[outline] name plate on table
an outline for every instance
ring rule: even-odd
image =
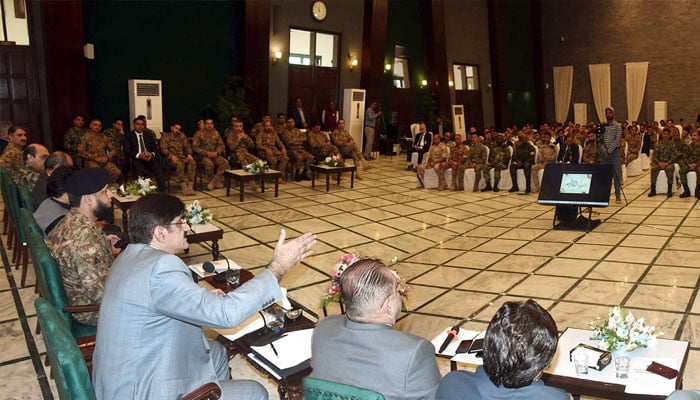
[[[573,358],[574,354],[581,352],[587,354],[588,358],[588,366],[599,371],[603,369],[610,364],[612,357],[610,352],[584,344],[579,344],[569,351],[569,358],[573,363]]]

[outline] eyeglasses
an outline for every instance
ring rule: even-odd
[[[171,226],[172,225],[180,225],[187,224],[187,223],[184,219],[180,218],[180,219],[175,222],[173,222],[165,225]]]

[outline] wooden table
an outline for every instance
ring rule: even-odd
[[[628,379],[619,379],[615,377],[614,354],[612,363],[600,371],[590,369],[586,378],[576,376],[573,365],[569,360],[569,351],[580,343],[596,346],[597,342],[589,339],[592,334],[590,330],[567,328],[561,335],[556,353],[549,368],[545,369],[542,379],[546,385],[560,388],[575,395],[583,395],[611,399],[632,399],[636,400],[647,399],[664,399],[666,395],[632,394],[625,392]],[[663,339],[658,339],[656,344],[648,348],[640,348],[624,354],[631,358],[633,363],[635,358],[675,358],[678,363],[679,375],[672,384],[675,389],[682,389],[682,379],[688,355],[688,342]],[[657,375],[649,375],[655,379]],[[658,378],[665,382],[665,378]]]
[[[122,212],[123,231],[128,233],[128,211],[131,207],[141,196],[139,195],[131,195],[128,197],[123,197],[118,195],[116,191],[114,191],[114,195],[112,199],[112,204],[121,210]]]
[[[203,224],[193,224],[186,236],[188,243],[192,244],[209,241],[212,241],[212,255],[214,260],[218,259],[220,255],[218,241],[223,238],[223,230],[210,222]],[[187,248],[186,253],[190,250]]]
[[[258,181],[261,187],[261,192],[265,193],[265,183],[266,179],[273,179],[275,186],[275,197],[278,197],[279,179],[282,175],[281,171],[274,170],[270,169],[263,173],[251,173],[241,169],[234,170],[227,170],[223,173],[226,178],[226,196],[230,196],[231,179],[237,180],[239,183],[240,199],[241,203],[244,199],[244,183],[250,181]]]
[[[276,371],[280,377],[278,378],[259,364],[246,357],[246,360],[254,367],[263,374],[277,383],[280,399],[300,400],[302,389],[302,379],[311,374],[312,370],[310,366],[291,374],[286,374]],[[239,354],[246,356],[253,350],[251,348],[259,339],[273,334],[261,328],[237,339],[232,341],[221,335],[216,339],[226,347],[230,354],[235,355]],[[300,308],[304,309],[304,314],[294,321],[285,320],[285,325],[281,332],[275,335],[279,335],[292,331],[313,328],[316,323],[307,316],[317,317],[316,315],[293,300],[289,299],[294,308]],[[241,282],[239,286],[233,287],[229,286],[225,281],[217,281],[216,276],[212,274],[203,278],[210,286],[221,289],[225,292],[233,290],[253,278],[253,274],[249,270],[241,269]],[[194,272],[192,276],[197,276]]]
[[[354,186],[354,180],[355,172],[357,168],[356,166],[332,167],[324,165],[310,165],[310,169],[312,172],[312,188],[315,188],[315,183],[316,175],[323,172],[326,176],[326,192],[329,192],[330,175],[335,173],[339,175],[337,175],[337,184],[340,185],[340,173],[347,172],[351,172],[351,188],[355,187]]]

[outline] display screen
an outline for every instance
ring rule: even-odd
[[[559,192],[562,194],[589,194],[591,185],[592,178],[592,174],[578,173],[563,173],[562,176]]]

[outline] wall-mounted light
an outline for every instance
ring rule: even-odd
[[[272,59],[272,64],[275,65],[276,65],[276,63],[282,59],[282,52],[278,50],[279,51],[275,51],[273,56]]]
[[[357,58],[349,53],[348,54],[348,61],[349,71],[351,71],[351,72],[358,66],[358,62]]]
[[[549,90],[550,86],[551,85],[547,82],[545,82],[545,86],[544,84],[546,90]]]
[[[389,63],[388,63],[386,64],[385,65],[385,71],[391,71],[392,67],[393,66]]]
[[[448,85],[449,87],[453,87],[454,85],[454,83],[451,79],[449,82],[448,80]]]
[[[421,87],[426,87],[428,82],[426,82],[428,81],[424,79],[422,80],[421,81]]]

